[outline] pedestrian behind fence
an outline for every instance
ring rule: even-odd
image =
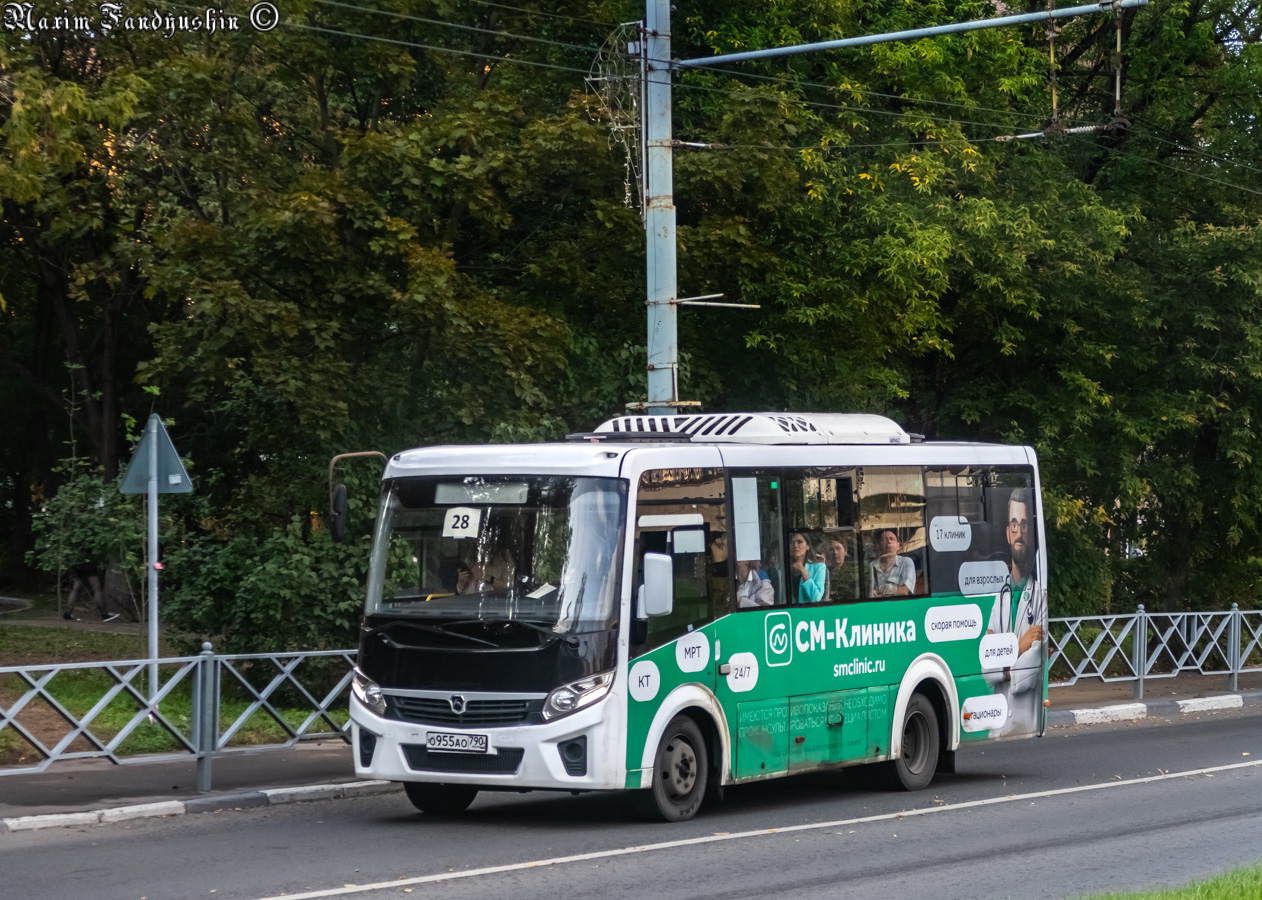
[[[79,620],[76,611],[80,604],[90,601],[103,622],[110,622],[119,619],[119,612],[108,612],[102,587],[103,576],[99,565],[90,561],[70,566],[67,572],[70,587],[63,618],[67,620]]]

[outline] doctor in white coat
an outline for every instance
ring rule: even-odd
[[[1008,708],[1008,719],[1002,726],[991,730],[991,736],[1000,736],[1033,733],[1037,730],[1039,705],[1041,701],[1046,647],[1047,609],[1046,591],[1037,578],[1032,492],[1027,488],[1013,489],[1009,499],[1006,533],[1011,559],[1009,572],[992,608],[987,633],[1011,633],[1017,637],[1017,658],[1012,666],[983,674],[996,693],[1005,697]]]

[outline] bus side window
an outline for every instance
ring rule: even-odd
[[[844,469],[816,469],[785,477],[785,513],[790,555],[788,586],[790,598],[799,603],[856,601],[860,598],[861,574],[855,529],[856,493],[857,472]],[[802,562],[808,576],[819,577],[819,567],[823,566],[823,591],[816,600],[816,588],[802,586],[802,572],[796,569],[793,553],[794,542],[800,546],[801,538],[806,540],[807,558]]]
[[[1038,534],[1037,529],[1037,504],[1033,491],[1033,469],[1026,467],[997,467],[992,468],[992,476],[986,488],[986,506],[992,513],[988,528],[990,559],[1000,561],[1011,570],[1014,561],[1013,554],[1030,553],[1032,558],[1024,561],[1017,560],[1017,570],[1025,568],[1025,574],[1039,576],[1037,569]]]
[[[647,471],[641,477],[636,504],[636,585],[643,584],[643,559],[646,551],[671,555],[674,573],[674,604],[670,615],[636,621],[632,636],[638,652],[646,652],[726,613],[729,607],[728,538],[725,485],[722,469],[668,469]]]
[[[917,467],[865,467],[861,473],[859,493],[859,513],[862,550],[862,588],[865,597],[876,598],[927,595],[930,589],[926,566],[927,531],[925,517],[926,493],[923,469]]]
[[[961,567],[967,563],[986,560],[990,552],[990,537],[986,519],[986,488],[993,478],[990,468],[972,465],[926,469],[926,505],[929,528],[928,561],[933,585],[938,594],[968,593],[960,581]]]
[[[785,570],[782,549],[782,522],[780,478],[778,473],[744,471],[733,472],[731,482],[733,517],[733,557],[735,561],[735,595],[737,609],[753,609],[786,605],[784,585]]]

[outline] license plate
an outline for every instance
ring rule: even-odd
[[[488,753],[488,736],[484,734],[464,734],[429,732],[426,739],[426,747],[431,750],[466,753]]]

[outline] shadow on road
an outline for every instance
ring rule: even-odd
[[[887,800],[879,805],[896,809],[927,805],[937,791],[989,784],[1001,786],[1006,782],[1000,774],[978,773],[939,775],[928,792],[912,793],[894,792],[883,788],[875,771],[860,767],[837,771],[810,773],[784,779],[726,787],[723,803],[708,801],[697,818],[750,814],[764,820],[767,815],[785,814],[795,820],[808,819],[821,801],[840,802],[842,809],[830,808],[828,815],[872,815],[872,800]],[[469,810],[457,816],[440,816],[413,812],[404,797],[399,796],[400,815],[378,819],[378,824],[414,827],[421,823],[458,823],[488,827],[504,826],[526,831],[573,831],[620,827],[642,820],[632,806],[629,792],[596,792],[576,796],[561,792],[535,791],[526,794],[484,791]]]

